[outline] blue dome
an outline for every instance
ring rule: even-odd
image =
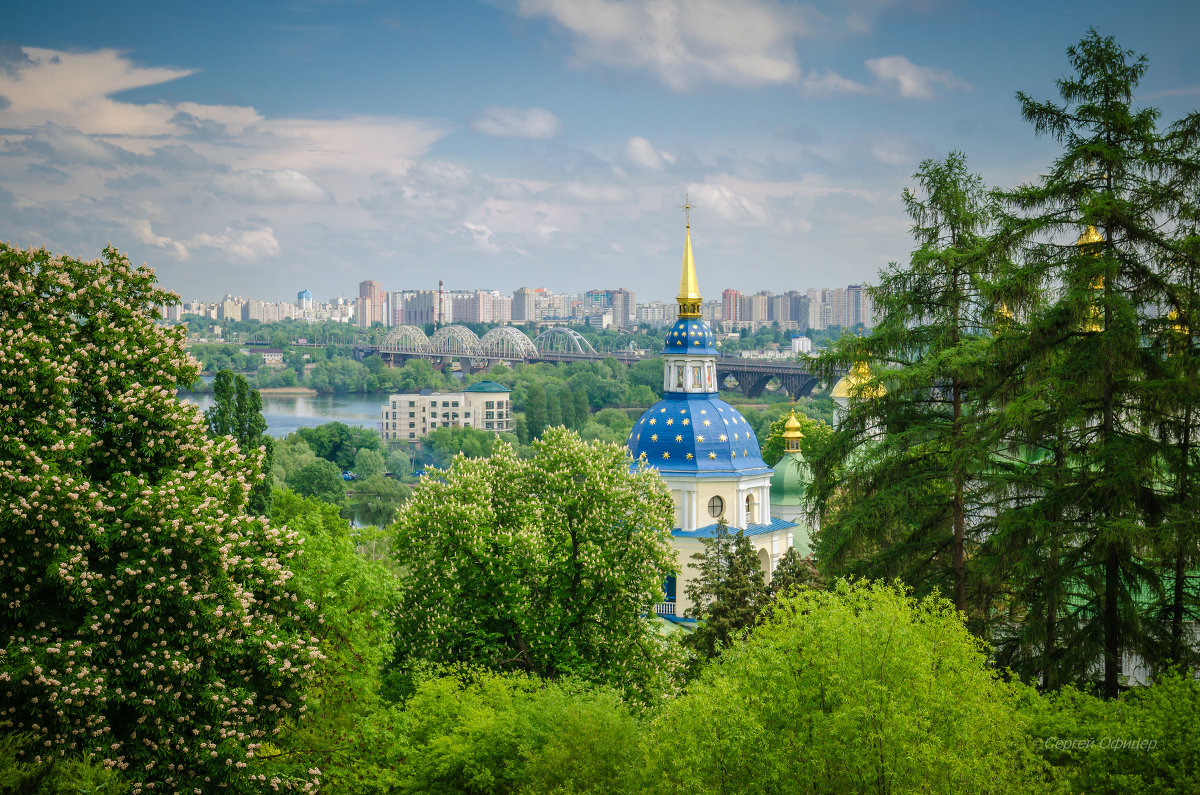
[[[700,354],[717,357],[718,353],[715,347],[715,337],[709,324],[700,318],[684,318],[680,317],[666,334],[666,340],[663,351],[664,354]]]
[[[772,470],[763,463],[758,442],[750,426],[740,412],[711,393],[670,393],[647,410],[634,426],[627,444],[635,460],[644,455],[646,464],[656,467],[664,475],[678,474],[696,477],[716,477],[734,475],[772,474]]]

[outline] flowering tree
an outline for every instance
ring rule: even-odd
[[[568,675],[614,686],[647,697],[662,691],[676,664],[669,646],[658,637],[648,616],[651,605],[662,599],[663,580],[677,568],[668,539],[674,506],[657,472],[632,465],[626,449],[620,445],[582,442],[575,433],[557,428],[546,430],[529,460],[519,459],[509,445],[500,441],[490,458],[470,459],[460,455],[447,470],[428,474],[397,516],[395,548],[403,574],[397,638],[399,660],[404,667],[418,661],[477,664],[500,670],[521,670],[547,679]]]
[[[299,715],[306,673],[320,653],[305,628],[314,611],[295,597],[286,561],[300,549],[295,535],[244,513],[250,490],[261,474],[261,451],[244,458],[231,438],[211,440],[200,411],[175,400],[176,387],[194,382],[198,366],[184,351],[184,330],[157,326],[158,305],[178,298],[157,288],[153,274],[109,247],[101,260],[86,262],[0,244],[0,501],[5,509],[0,531],[0,730],[33,734],[44,757],[75,757],[89,753],[133,783],[134,792],[262,791],[267,785],[252,773],[254,751],[288,716]]]

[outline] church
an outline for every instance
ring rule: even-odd
[[[701,539],[713,537],[722,516],[731,529],[742,528],[756,551],[766,582],[785,551],[794,545],[802,556],[810,553],[811,531],[799,510],[807,475],[799,451],[799,424],[792,420],[785,437],[786,454],[774,470],[764,463],[755,433],[739,411],[718,397],[716,336],[703,318],[691,244],[689,219],[686,228],[677,320],[667,333],[664,349],[663,397],[637,420],[626,443],[635,461],[656,468],[670,489],[676,510],[671,542],[679,561],[680,575],[667,581],[664,602],[655,607],[661,617],[679,621],[691,605],[685,590],[696,571],[690,567],[693,555],[703,550]],[[782,511],[773,512],[773,501],[781,502]]]

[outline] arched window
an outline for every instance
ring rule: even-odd
[[[724,508],[724,504],[723,499],[719,496],[713,496],[708,503],[708,508],[710,515],[714,518],[718,518],[723,514]]]
[[[746,519],[747,523],[756,523],[755,512],[755,506],[754,495],[751,493],[747,493],[745,500],[746,512]]]

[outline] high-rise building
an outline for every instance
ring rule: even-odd
[[[863,311],[863,302],[864,292],[861,285],[848,285],[846,289],[847,311],[847,326],[852,327],[859,324],[866,324],[867,321]]]
[[[739,290],[728,288],[722,292],[722,320],[726,322],[738,322],[742,320],[742,315],[741,294]]]
[[[380,283],[370,280],[360,282],[359,289],[359,298],[368,300],[366,317],[358,320],[358,325],[368,327],[375,323],[384,324],[385,293]]]
[[[511,308],[511,318],[514,323],[524,323],[536,321],[534,289],[527,287],[522,287],[513,293]]]
[[[439,323],[444,326],[454,321],[453,304],[450,293],[446,293],[436,290],[421,290],[405,293],[403,314],[406,324],[418,326]],[[439,297],[441,302],[439,313]]]
[[[302,312],[311,312],[313,308],[313,296],[311,291],[306,289],[307,290],[302,290],[297,293],[297,308]]]
[[[769,306],[770,294],[766,292],[760,292],[747,297],[748,311],[743,315],[743,319],[756,323],[767,323],[769,320]]]

